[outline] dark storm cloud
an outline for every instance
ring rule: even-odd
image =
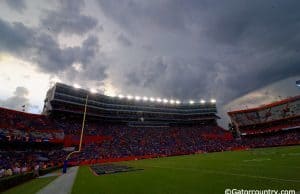
[[[48,29],[53,32],[58,33],[63,32],[67,34],[77,34],[81,35],[88,32],[89,31],[97,26],[97,21],[95,18],[81,14],[82,9],[84,5],[85,4],[83,0],[61,0],[57,9],[53,10],[47,10],[45,16],[41,21],[41,25],[46,29]]]
[[[193,99],[194,98],[209,98],[212,94],[206,81],[212,81],[218,82],[216,66],[210,61],[206,59],[199,59],[194,61],[188,60],[182,58],[166,57],[154,57],[153,59],[147,60],[142,63],[140,68],[136,68],[135,71],[129,72],[127,76],[127,84],[132,85],[137,85],[141,87],[149,88],[151,90],[156,90],[164,96],[169,97],[175,97],[179,98],[183,100],[187,98]],[[199,87],[204,91],[208,91],[204,93],[204,92],[199,93]],[[203,64],[198,62],[202,60]]]
[[[68,1],[59,1],[58,7],[48,9],[43,13],[37,28],[30,28],[21,23],[8,23],[0,18],[0,51],[12,53],[16,56],[37,64],[42,71],[52,74],[62,73],[66,81],[83,82],[88,86],[90,82],[99,82],[101,86],[103,80],[107,79],[119,92],[138,93],[143,95],[143,93],[185,99],[209,98],[213,97],[217,98],[219,105],[223,105],[235,99],[276,82],[290,78],[300,76],[300,0],[264,0],[230,0],[226,1],[206,0],[121,0],[96,0],[100,13],[96,13],[94,8],[87,16],[85,8],[90,8],[93,3],[85,5],[84,1]],[[62,39],[70,34],[80,40],[85,39],[80,46],[62,47],[58,41],[58,37]],[[100,16],[105,22],[105,29],[98,25]],[[73,63],[80,63],[81,70],[74,68]],[[94,33],[101,31],[101,37]],[[103,44],[100,48],[99,39]]]
[[[25,0],[5,0],[5,1],[9,7],[13,10],[20,12],[24,12],[22,11],[26,9],[26,5]]]
[[[40,32],[38,29],[32,29],[25,26],[21,23],[14,23],[10,24],[0,19],[0,51],[4,52],[8,52],[13,54],[18,57],[36,63],[41,70],[48,73],[57,73],[65,70],[70,67],[73,63],[81,63],[84,68],[93,63],[99,50],[99,45],[97,37],[91,35],[85,40],[83,42],[81,46],[77,46],[71,47],[61,48],[57,41],[53,37],[48,34]],[[104,70],[105,68],[100,69]]]
[[[33,41],[33,37],[34,31],[24,26],[23,23],[17,22],[10,24],[0,19],[0,47],[1,51],[18,52],[22,52],[23,49],[30,45],[30,42]]]
[[[132,85],[138,85],[141,87],[150,87],[155,86],[157,81],[163,76],[164,76],[168,67],[168,65],[163,57],[156,57],[149,61],[144,61],[144,62],[136,71],[132,71],[128,73],[127,78],[127,84]]]
[[[103,12],[112,18],[120,25],[128,30],[136,31],[139,27],[140,31],[146,25],[155,25],[166,28],[173,29],[183,28],[185,24],[183,15],[185,10],[185,1],[173,1],[169,0],[161,1],[141,1],[129,0],[119,1],[115,0],[109,1],[101,0],[97,0],[98,3]]]
[[[35,61],[39,64],[39,67],[47,72],[56,72],[64,70],[70,66],[74,63],[81,63],[86,66],[94,57],[99,48],[98,45],[98,39],[92,36],[88,37],[83,43],[81,47],[77,46],[73,47],[69,47],[61,49],[56,41],[52,37],[48,35],[43,34],[37,37],[36,44],[32,46],[34,51],[35,49],[37,53],[33,59]]]
[[[122,1],[97,1],[104,13],[127,32],[144,38],[143,34],[153,32],[154,36],[162,36],[161,40],[165,41],[165,44],[161,43],[151,45],[154,50],[162,51],[161,56],[165,56],[171,60],[166,61],[163,67],[152,61],[152,55],[146,58],[139,68],[135,67],[127,75],[128,83],[140,87],[146,84],[166,95],[205,96],[215,96],[224,103],[242,95],[274,82],[294,76],[300,75],[300,57],[299,53],[300,43],[299,33],[300,29],[300,2],[295,0],[281,1],[259,1],[233,0],[224,2],[220,1],[173,1],[169,0],[163,1],[136,1],[132,0]],[[164,45],[169,45],[168,38],[174,34],[179,34],[176,40],[182,40],[183,43],[171,48]],[[153,72],[158,72],[157,77],[148,72],[148,68]],[[164,53],[161,45],[167,48],[170,52]],[[181,49],[178,55],[171,52],[177,53],[176,49]]]

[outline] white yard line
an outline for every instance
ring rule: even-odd
[[[245,162],[260,162],[272,160],[269,158],[253,158],[255,159],[243,160]]]
[[[63,174],[57,178],[49,184],[39,191],[38,190],[37,194],[70,194],[72,190],[73,185],[77,174],[78,168],[78,166],[74,167],[69,168],[67,173],[65,174]]]

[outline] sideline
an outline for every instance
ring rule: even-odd
[[[78,166],[74,167],[69,168],[67,173],[60,176],[36,193],[39,194],[69,194],[72,192],[72,188],[78,171]]]
[[[57,176],[57,177],[63,174],[60,172],[51,172],[53,173],[49,173],[38,177],[36,178],[45,178],[55,176]]]

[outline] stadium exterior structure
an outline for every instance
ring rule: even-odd
[[[55,117],[60,116],[65,116],[69,113],[79,116],[83,114],[86,97],[88,96],[87,107],[87,117],[99,120],[104,122],[125,123],[130,126],[148,126],[165,127],[175,125],[188,125],[190,124],[195,125],[216,124],[216,120],[220,118],[216,115],[217,111],[216,104],[211,102],[203,103],[192,103],[194,104],[187,103],[173,104],[161,102],[162,103],[147,101],[147,102],[142,99],[138,100],[108,96],[101,94],[93,94],[87,90],[77,88],[60,83],[56,83],[53,87],[49,89],[46,96],[43,114]]]
[[[292,97],[261,106],[254,108],[247,109],[228,112],[228,114],[231,120],[231,124],[235,132],[241,136],[254,135],[266,133],[278,132],[286,130],[295,130],[300,128],[300,95]]]

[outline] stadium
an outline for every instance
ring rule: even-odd
[[[0,193],[7,194],[247,194],[300,194],[300,15],[300,0],[230,0],[226,1],[196,0],[0,0]]]
[[[1,148],[1,190],[5,193],[45,193],[54,191],[60,193],[70,192],[75,193],[200,193],[223,193],[226,188],[250,188],[254,185],[260,189],[265,189],[269,188],[280,189],[300,190],[299,170],[300,118],[300,96],[285,99],[255,108],[228,112],[231,120],[228,131],[217,124],[217,109],[215,100],[206,101],[202,99],[198,102],[193,101],[183,102],[176,100],[158,99],[150,97],[114,96],[107,96],[60,83],[56,83],[47,93],[45,98],[43,114],[32,114],[1,108],[0,128]],[[34,178],[38,176],[45,178]]]

